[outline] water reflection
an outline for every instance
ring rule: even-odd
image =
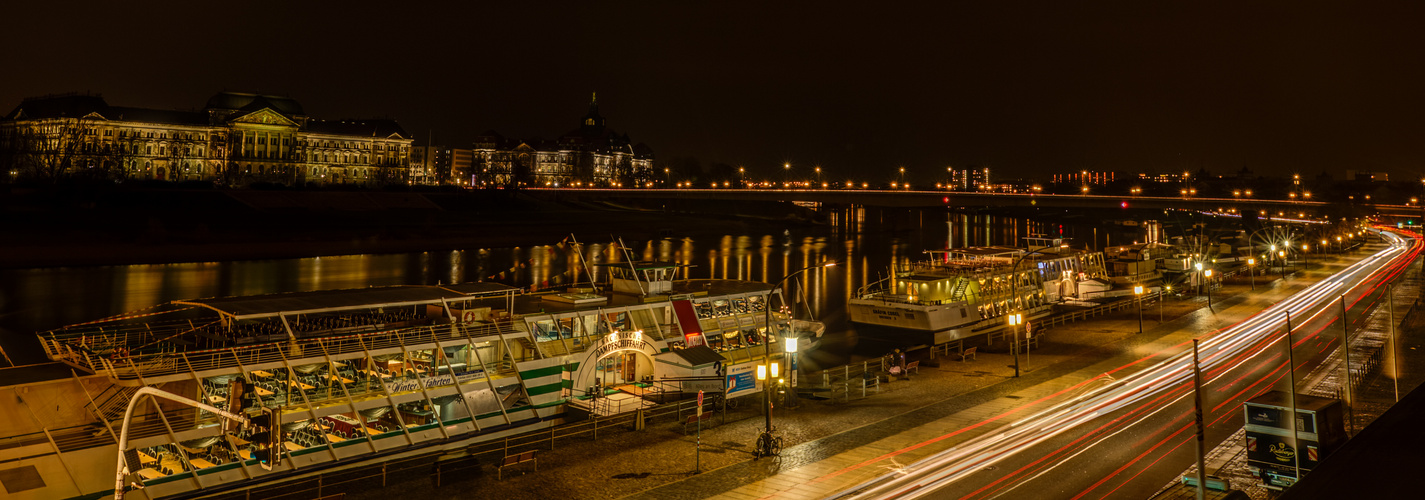
[[[44,361],[33,338],[33,332],[133,311],[176,299],[396,285],[496,281],[533,290],[559,288],[606,278],[602,266],[634,259],[671,261],[687,265],[682,277],[740,279],[775,283],[787,272],[828,260],[838,262],[837,268],[817,268],[788,282],[786,296],[799,317],[813,316],[828,322],[829,342],[822,342],[832,361],[851,355],[864,340],[845,322],[844,305],[857,290],[887,277],[891,265],[919,259],[925,250],[957,246],[1011,245],[1029,234],[1062,235],[1073,228],[1036,221],[977,214],[948,214],[943,210],[882,210],[853,207],[829,212],[825,227],[797,227],[757,234],[708,234],[690,230],[686,234],[638,239],[587,240],[570,237],[559,242],[531,241],[532,246],[446,250],[403,254],[355,255],[292,259],[75,268],[49,268],[0,271],[0,345],[21,364]]]

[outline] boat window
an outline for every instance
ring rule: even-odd
[[[654,319],[654,312],[642,309],[636,309],[627,312],[625,322],[629,325],[624,328],[642,330],[646,336],[650,336],[655,339],[661,339],[660,331],[664,331]]]
[[[763,296],[753,296],[747,298],[748,309],[752,312],[765,312],[765,301]]]
[[[565,336],[562,329],[552,320],[543,320],[535,322],[534,327],[536,341],[545,341],[558,339]]]

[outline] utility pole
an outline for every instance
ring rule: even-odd
[[[1399,371],[1399,340],[1397,336],[1397,326],[1394,317],[1393,284],[1388,284],[1387,287],[1389,313],[1391,352],[1393,353],[1392,368],[1394,391],[1396,402],[1398,403],[1400,398],[1398,385]]]
[[[1345,379],[1345,385],[1343,390],[1347,413],[1347,432],[1348,436],[1353,435],[1354,419],[1353,402],[1351,378],[1349,344],[1349,325],[1347,319],[1347,307],[1344,294],[1340,295],[1342,330],[1342,349],[1344,357]]]
[[[1204,500],[1206,487],[1205,476],[1205,451],[1204,447],[1205,431],[1203,419],[1202,386],[1202,382],[1199,364],[1199,339],[1193,338],[1193,347],[1194,391],[1196,435],[1197,468],[1196,477],[1197,481],[1196,500]]]
[[[1286,313],[1286,330],[1285,339],[1288,357],[1289,389],[1288,393],[1292,416],[1289,420],[1292,432],[1293,448],[1296,452],[1293,456],[1295,472],[1295,477],[1298,482],[1301,478],[1301,473],[1299,457],[1299,429],[1297,425],[1296,385],[1293,342],[1292,341],[1292,328],[1289,309]]]

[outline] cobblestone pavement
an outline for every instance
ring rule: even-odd
[[[1138,337],[1138,313],[1131,309],[1047,330],[1039,348],[1031,352],[1022,378],[1014,379],[1010,353],[982,351],[975,361],[922,360],[919,373],[906,380],[882,382],[880,391],[862,399],[857,394],[848,401],[802,401],[797,409],[774,409],[774,424],[786,442],[782,457],[753,460],[752,444],[764,426],[759,401],[749,396],[740,407],[727,413],[725,422],[702,429],[700,453],[694,435],[684,435],[682,422],[650,421],[644,430],[601,429],[599,439],[573,438],[559,440],[554,449],[539,453],[538,470],[507,471],[503,480],[497,480],[493,464],[443,476],[439,487],[433,478],[425,474],[389,479],[386,489],[348,493],[353,499],[388,497],[395,490],[405,495],[438,498],[580,499],[637,498],[741,498],[733,489],[755,482],[802,481],[797,468],[829,459],[848,450],[871,447],[879,440],[1039,386],[1075,383],[1079,380],[1059,380],[1116,353],[1153,348],[1153,341],[1165,332],[1188,324],[1196,328],[1221,327],[1223,319],[1206,313],[1207,297],[1180,296],[1164,302],[1164,326],[1159,328],[1156,311],[1145,310],[1145,334]],[[1241,300],[1250,287],[1246,279],[1229,282],[1212,293],[1212,301],[1219,311]],[[1286,282],[1257,277],[1256,293],[1289,293],[1310,283],[1296,276]]]

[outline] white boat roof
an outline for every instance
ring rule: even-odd
[[[376,287],[357,289],[311,291],[249,296],[179,300],[174,303],[204,307],[235,319],[250,319],[270,317],[280,314],[305,314],[346,310],[426,304],[467,300],[494,295],[512,294],[520,289],[497,283],[481,282],[471,282],[462,284],[434,286],[430,285]]]
[[[1023,253],[1021,249],[1011,247],[995,246],[987,247],[965,247],[946,250],[929,250],[925,252],[933,255],[942,254],[962,255],[970,258],[1005,256]]]

